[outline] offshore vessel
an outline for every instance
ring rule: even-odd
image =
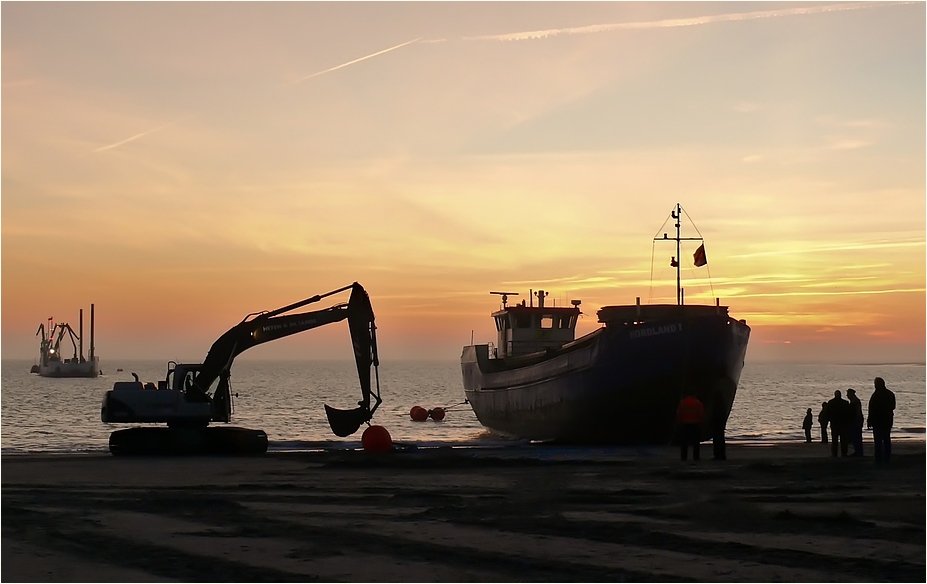
[[[94,354],[94,305],[91,303],[90,322],[89,357],[85,359],[83,349],[83,309],[79,313],[79,332],[75,333],[68,323],[55,323],[53,318],[49,318],[47,322],[39,325],[35,336],[40,336],[40,344],[38,361],[31,367],[31,373],[36,373],[43,377],[72,378],[95,378],[99,373],[99,357]],[[66,334],[71,342],[74,355],[70,358],[63,358],[61,351],[61,344]]]
[[[519,438],[586,444],[667,444],[675,438],[677,405],[688,392],[695,395],[703,402],[707,416],[700,433],[702,439],[723,429],[730,414],[744,362],[750,331],[745,321],[735,319],[717,298],[714,305],[685,305],[680,272],[680,242],[703,239],[681,237],[681,206],[677,204],[670,216],[675,219],[676,237],[665,234],[654,241],[676,241],[677,253],[670,262],[677,271],[677,304],[643,304],[604,306],[597,313],[601,328],[577,339],[574,335],[582,301],[573,299],[570,306],[546,306],[544,290],[531,291],[531,303],[507,304],[512,292],[490,292],[502,296],[502,309],[492,313],[497,332],[497,343],[464,346],[460,360],[465,394],[480,423],[495,433]],[[694,255],[695,266],[707,264],[703,242]]]

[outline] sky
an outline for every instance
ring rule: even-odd
[[[747,361],[924,362],[925,350],[925,8],[924,2],[800,3],[789,2],[405,3],[98,3],[4,2],[0,8],[2,52],[2,209],[2,358],[33,358],[37,353],[36,328],[50,316],[77,329],[78,311],[96,305],[96,354],[107,359],[202,360],[213,340],[248,314],[276,308],[359,281],[369,293],[376,313],[381,360],[457,360],[464,344],[496,340],[490,314],[500,303],[489,291],[549,290],[548,303],[582,300],[578,335],[597,329],[596,311],[604,305],[675,302],[674,245],[653,240],[674,229],[668,215],[678,202],[683,207],[683,236],[704,237],[708,266],[693,267],[694,242],[682,246],[686,303],[722,303],[753,328]],[[254,348],[241,359],[350,359],[348,326],[338,323]],[[321,308],[348,300],[342,295],[311,306]]]

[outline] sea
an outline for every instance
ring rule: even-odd
[[[897,399],[893,439],[925,441],[926,397],[925,364],[820,364],[754,363],[746,362],[727,428],[728,442],[761,445],[804,441],[802,423],[807,407],[815,414],[814,440],[821,439],[816,417],[822,402],[832,398],[835,390],[855,389],[866,408],[875,376],[883,377]],[[117,381],[132,381],[134,371],[142,382],[164,380],[168,364],[157,361],[105,361],[100,364],[104,374],[94,379],[52,379],[30,374],[31,360],[1,360],[0,365],[0,450],[4,454],[49,453],[107,453],[109,433],[124,426],[102,424],[99,411],[104,394]],[[341,409],[354,409],[361,395],[353,361],[263,361],[237,360],[232,369],[231,385],[234,398],[233,425],[266,431],[271,451],[360,448],[361,431],[345,439],[332,435],[322,404]],[[394,442],[424,447],[449,446],[491,447],[510,443],[484,429],[465,400],[459,363],[399,361],[380,364],[379,373],[380,393],[383,401],[372,421],[387,428]],[[446,409],[444,421],[413,422],[409,414],[412,406]],[[871,433],[864,432],[864,440],[871,441]]]

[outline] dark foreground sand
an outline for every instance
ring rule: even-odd
[[[871,459],[832,459],[823,445],[731,446],[727,462],[681,463],[673,448],[620,449],[518,448],[495,450],[413,450],[377,456],[359,452],[269,454],[258,458],[115,458],[108,456],[4,456],[2,460],[2,581],[666,581],[925,581],[925,444],[897,444],[892,465],[877,468]]]

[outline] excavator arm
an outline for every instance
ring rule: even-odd
[[[346,436],[355,432],[363,422],[368,422],[381,402],[377,372],[375,390],[371,384],[371,364],[378,373],[378,364],[374,317],[368,294],[361,285],[356,282],[351,285],[289,305],[273,311],[248,316],[217,339],[210,349],[192,385],[186,390],[193,395],[205,396],[212,401],[215,421],[228,421],[231,414],[231,403],[228,379],[231,366],[236,356],[254,346],[325,325],[348,319],[362,396],[355,410],[339,410],[325,406],[331,428],[336,435]],[[351,293],[349,301],[316,311],[287,314],[292,311],[349,289]],[[207,393],[217,378],[219,382],[210,398]],[[371,398],[376,400],[371,408]]]

